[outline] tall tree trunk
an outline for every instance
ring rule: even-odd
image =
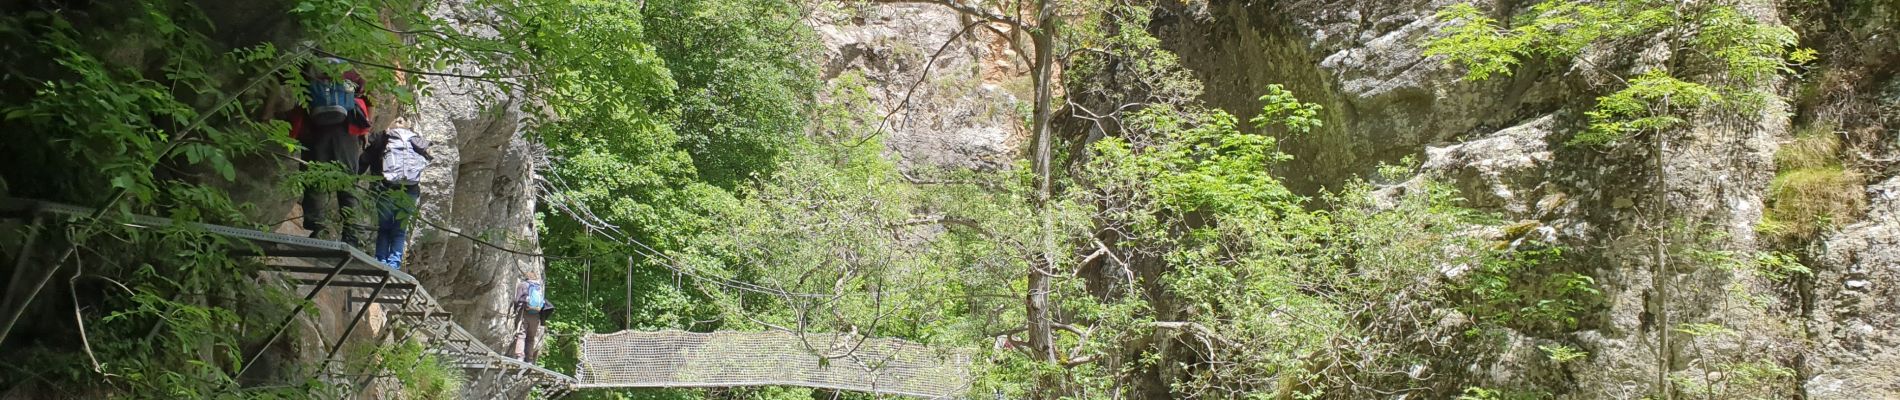
[[[1043,18],[1038,24],[1040,28],[1029,32],[1034,45],[1035,61],[1033,68],[1035,91],[1035,100],[1032,127],[1036,142],[1034,166],[1038,181],[1036,204],[1040,225],[1041,254],[1028,273],[1028,291],[1026,295],[1027,339],[1035,360],[1043,362],[1057,362],[1053,334],[1053,324],[1048,297],[1053,285],[1050,272],[1055,266],[1058,252],[1050,206],[1052,198],[1051,168],[1052,160],[1051,114],[1054,61],[1053,56],[1053,18]],[[1053,398],[1057,383],[1054,376],[1041,378],[1038,398]]]

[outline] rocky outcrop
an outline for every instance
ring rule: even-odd
[[[415,130],[435,143],[433,166],[425,173],[421,216],[405,270],[414,273],[455,315],[456,321],[487,341],[490,346],[502,350],[513,329],[507,310],[514,284],[530,273],[538,276],[542,268],[540,259],[506,251],[518,248],[535,253],[537,234],[532,224],[535,205],[534,166],[529,144],[521,135],[518,101],[500,96],[488,97],[462,93],[493,91],[494,87],[454,78],[428,78],[436,94],[419,99]],[[508,250],[470,240],[470,236],[500,246],[511,246]]]
[[[882,141],[900,160],[900,166],[908,170],[942,167],[988,169],[1008,167],[1029,135],[1023,127],[1031,84],[1026,78],[1027,68],[1007,41],[981,26],[969,26],[970,22],[951,9],[933,4],[866,4],[838,13],[811,18],[824,49],[821,59],[822,78],[835,87],[848,75],[861,74],[874,114],[865,116],[872,126],[867,134],[882,132]]]
[[[522,107],[524,100],[503,92],[497,83],[452,77],[431,76],[422,77],[429,91],[417,98],[411,128],[431,141],[434,161],[424,174],[420,218],[416,222],[404,270],[415,275],[454,317],[455,321],[497,351],[507,352],[515,330],[511,299],[516,283],[527,277],[540,277],[544,267],[542,258],[525,254],[539,254],[538,233],[534,225],[537,196],[535,149],[522,134]],[[504,397],[489,386],[471,385],[462,391],[465,398]],[[452,1],[439,7],[437,15],[470,11]],[[460,65],[458,70],[472,76],[485,74],[477,65]],[[457,27],[475,35],[489,34],[478,25],[470,24]],[[471,19],[450,17],[446,20],[467,21]]]
[[[1900,256],[1900,178],[1892,178],[1868,188],[1871,204],[1865,220],[1843,228],[1826,240],[1819,273],[1814,281],[1813,325],[1811,329],[1818,350],[1812,362],[1814,372],[1805,384],[1812,399],[1900,398],[1900,311]]]
[[[1805,385],[1812,399],[1900,398],[1900,315],[1900,248],[1900,177],[1875,180],[1867,189],[1868,207],[1859,221],[1830,233],[1822,240],[1807,313],[1816,354],[1808,360],[1810,373]],[[1900,93],[1900,79],[1895,79],[1889,70],[1886,83],[1858,108],[1873,112],[1858,127],[1842,126],[1853,131],[1863,131],[1877,138],[1875,151],[1888,157],[1862,157],[1862,162],[1890,168],[1900,160],[1890,155],[1900,153]],[[1892,18],[1900,22],[1900,5],[1894,5]]]
[[[1269,84],[1282,84],[1303,100],[1325,106],[1324,125],[1311,133],[1283,141],[1283,149],[1297,158],[1282,171],[1290,186],[1306,192],[1372,172],[1376,165],[1419,153],[1427,146],[1492,131],[1553,112],[1567,89],[1560,81],[1547,81],[1535,70],[1519,72],[1516,76],[1475,83],[1459,80],[1464,73],[1425,56],[1419,43],[1434,30],[1432,15],[1449,1],[1408,0],[1379,2],[1291,1],[1264,5],[1238,1],[1211,2],[1205,10],[1180,9],[1157,15],[1153,31],[1207,87],[1203,100],[1246,121],[1260,110],[1258,98]]]
[[[1511,220],[1534,220],[1544,238],[1570,249],[1560,269],[1595,276],[1604,301],[1572,332],[1512,332],[1503,346],[1478,345],[1458,360],[1442,360],[1431,385],[1447,397],[1463,387],[1528,388],[1568,398],[1638,398],[1652,393],[1665,374],[1691,382],[1715,382],[1735,388],[1732,366],[1751,362],[1796,371],[1793,377],[1767,379],[1766,398],[1799,392],[1815,398],[1881,398],[1900,392],[1900,363],[1892,298],[1900,255],[1891,237],[1900,234],[1899,184],[1891,179],[1870,188],[1870,216],[1821,240],[1812,293],[1747,268],[1660,266],[1654,263],[1654,233],[1689,225],[1699,231],[1684,238],[1720,236],[1702,249],[1747,257],[1772,248],[1755,233],[1775,171],[1775,152],[1810,115],[1840,116],[1845,105],[1773,102],[1747,115],[1712,110],[1689,116],[1690,127],[1666,142],[1659,169],[1653,142],[1607,150],[1564,144],[1586,122],[1583,114],[1609,83],[1608,73],[1628,75],[1668,57],[1662,46],[1586,49],[1589,66],[1556,65],[1531,60],[1514,74],[1475,83],[1460,79],[1464,72],[1423,54],[1423,41],[1442,26],[1431,17],[1441,8],[1464,1],[1412,0],[1377,2],[1298,0],[1265,3],[1229,1],[1174,6],[1158,16],[1151,29],[1206,85],[1204,100],[1245,120],[1260,109],[1256,99],[1268,84],[1283,84],[1304,100],[1326,106],[1323,129],[1281,142],[1297,158],[1281,171],[1295,190],[1310,192],[1371,174],[1377,165],[1415,156],[1426,175],[1452,183],[1472,205]],[[1836,19],[1828,29],[1861,29],[1860,40],[1894,34],[1891,28],[1868,28],[1867,19],[1892,21],[1882,7],[1865,1],[1819,11]],[[1528,343],[1577,345],[1591,356],[1567,366],[1538,360]],[[1846,129],[1857,143],[1892,142],[1897,135],[1891,128]],[[1751,6],[1744,11],[1761,21],[1783,24],[1791,6]],[[1682,323],[1720,323],[1738,334],[1688,334]],[[1478,1],[1478,7],[1511,16],[1527,2]],[[1889,51],[1846,45],[1844,64]],[[1787,94],[1798,82],[1769,81],[1758,87]],[[1892,78],[1892,74],[1857,72],[1849,76]],[[1854,118],[1868,118],[1867,106],[1855,105]],[[1867,96],[1868,89],[1847,89],[1848,96]]]

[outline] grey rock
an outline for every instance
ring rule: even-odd
[[[936,168],[996,169],[1009,167],[1028,135],[1018,109],[1026,103],[1018,97],[1028,97],[1027,68],[1005,40],[984,29],[973,29],[970,35],[957,35],[966,24],[955,11],[935,4],[863,4],[839,13],[821,14],[811,19],[823,45],[823,78],[835,86],[844,74],[863,74],[875,113],[869,116],[872,131],[881,133],[886,148],[899,158],[899,167],[909,170]]]

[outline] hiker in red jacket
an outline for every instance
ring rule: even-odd
[[[345,67],[340,79],[334,79],[332,74],[315,67],[306,72],[310,97],[308,102],[290,111],[288,120],[291,126],[290,136],[299,141],[303,148],[301,155],[306,171],[311,164],[327,162],[337,163],[350,174],[361,173],[359,161],[364,145],[364,137],[370,131],[371,107],[364,94],[365,81],[358,73]],[[304,228],[311,231],[311,237],[320,237],[329,227],[319,201],[320,190],[306,189],[301,200]],[[340,237],[343,242],[358,244],[358,226],[349,221],[357,206],[357,200],[350,190],[336,191],[338,213],[342,219]],[[321,62],[341,65],[341,60],[327,59]]]

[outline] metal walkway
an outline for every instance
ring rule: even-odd
[[[328,289],[351,288],[351,292],[367,291],[367,297],[351,297],[350,306],[344,311],[352,316],[334,344],[329,345],[326,367],[369,313],[371,302],[381,305],[386,325],[406,325],[404,334],[421,341],[443,360],[462,367],[470,374],[469,386],[484,385],[494,393],[508,393],[525,388],[538,388],[551,399],[571,391],[577,381],[572,377],[502,355],[494,351],[453,321],[450,314],[413,276],[394,270],[345,243],[209,224],[177,222],[169,219],[135,215],[130,220],[114,221],[131,226],[155,228],[177,225],[195,228],[245,244],[232,249],[232,255],[264,257],[267,270],[306,290],[303,302],[279,324],[270,341],[274,343],[319,293]],[[70,220],[88,218],[94,210],[58,203],[0,197],[0,217],[27,220],[31,223],[44,223],[50,218]],[[257,354],[247,355],[245,367],[259,358]],[[394,329],[384,329],[382,340],[387,340]]]
[[[136,216],[116,223],[149,228],[186,226],[237,241],[233,255],[264,258],[265,270],[307,291],[302,302],[277,327],[269,341],[273,344],[323,290],[350,291],[349,321],[328,351],[325,368],[371,311],[369,304],[381,304],[386,326],[398,324],[408,327],[397,341],[413,338],[426,343],[433,353],[469,372],[469,385],[502,396],[525,388],[538,389],[545,398],[558,398],[577,389],[622,388],[694,388],[777,385],[832,389],[926,398],[958,398],[969,389],[971,357],[967,353],[934,349],[902,340],[781,332],[731,332],[697,333],[674,331],[589,334],[582,341],[578,379],[498,354],[459,325],[413,276],[392,269],[345,243],[216,225],[179,222],[164,218]],[[35,200],[0,198],[0,218],[20,219],[40,225],[52,218],[68,220],[88,218],[92,209]],[[386,342],[395,330],[385,328],[379,342]],[[246,356],[245,369],[263,350]],[[43,281],[54,272],[49,268],[43,277],[27,277]]]

